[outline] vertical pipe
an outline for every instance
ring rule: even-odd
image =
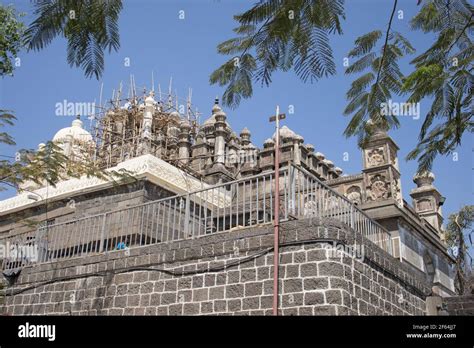
[[[274,273],[273,296],[273,315],[278,316],[278,278],[279,256],[279,212],[280,208],[279,185],[279,139],[279,106],[277,106],[276,111],[276,125],[275,158],[275,196],[274,229]]]

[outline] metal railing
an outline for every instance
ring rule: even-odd
[[[249,227],[273,222],[273,208],[276,197],[280,198],[281,221],[306,217],[332,218],[348,225],[391,254],[390,234],[348,200],[323,183],[313,175],[302,168],[292,165],[280,170],[280,192],[276,196],[274,190],[275,185],[274,172],[268,172],[185,194],[169,197],[127,208],[55,224],[42,226],[33,231],[6,237],[0,240],[0,245],[6,245],[4,249],[15,251],[3,259],[2,269],[10,269],[36,262],[41,263],[135,247],[199,237],[207,234],[233,230],[237,228]]]
[[[288,201],[289,209],[297,218],[304,217],[332,218],[349,226],[362,235],[392,255],[392,246],[390,233],[382,226],[371,218],[348,199],[331,188],[322,182],[316,177],[303,168],[299,167],[291,166],[289,182],[292,186],[289,190],[292,196]]]

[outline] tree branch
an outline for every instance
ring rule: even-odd
[[[462,29],[460,33],[456,39],[450,46],[446,52],[447,53],[449,53],[454,46],[459,40],[469,26],[472,25],[471,19],[474,17],[474,14],[471,14],[471,15],[463,29]]]
[[[388,40],[391,27],[393,19],[396,9],[398,0],[395,0],[393,8],[391,14],[386,33],[385,42],[383,48],[383,52],[379,68],[377,74],[375,85],[377,85],[379,82],[381,72],[385,58],[386,54],[386,48],[388,44]]]

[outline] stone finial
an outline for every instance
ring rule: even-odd
[[[335,173],[340,176],[343,172],[343,170],[339,167],[335,167],[334,170]]]
[[[274,142],[271,138],[269,138],[265,140],[263,146],[265,147],[263,148],[268,148],[273,147],[275,143]]]
[[[226,120],[226,113],[223,111],[221,110],[217,112],[214,115],[216,123],[222,122],[223,124]]]
[[[83,123],[80,118],[80,115],[77,115],[75,120],[73,120],[72,125],[72,127],[76,127],[83,128]]]
[[[249,131],[247,127],[246,127],[241,131],[240,136],[243,137],[241,136],[246,136],[250,137],[251,136],[251,132]]]
[[[184,132],[189,132],[191,130],[191,126],[187,120],[183,119],[179,124],[180,129]]]
[[[295,141],[299,142],[301,145],[304,141],[304,139],[301,135],[297,134],[296,134],[295,138],[294,136]]]
[[[333,167],[334,169],[334,163],[331,161],[326,159],[322,161],[324,162],[322,163],[326,164],[327,167],[332,169]]]
[[[250,131],[245,127],[240,133],[241,141],[242,146],[246,146],[250,143],[250,139],[251,135]]]
[[[369,119],[366,123],[366,128],[372,131],[373,133],[373,135],[386,134],[388,130],[387,127],[382,125],[380,121],[379,122],[372,120],[374,119]]]
[[[216,96],[213,107],[212,108],[212,114],[216,114],[221,111],[222,111],[222,110],[219,104],[219,98],[217,97]]]
[[[415,174],[415,176],[413,178],[414,183],[419,187],[431,186],[433,182],[435,179],[435,175],[431,172],[425,172]]]
[[[316,152],[316,154],[315,155],[318,160],[323,161],[325,159],[325,155],[324,154],[320,152]]]
[[[145,98],[145,106],[153,106],[157,103],[156,102],[154,98],[154,91],[150,91],[149,95]]]
[[[313,153],[315,149],[314,145],[310,144],[306,144],[305,146],[310,153]]]

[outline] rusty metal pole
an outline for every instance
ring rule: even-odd
[[[279,142],[280,144],[279,131],[279,106],[277,106],[276,111],[276,125],[275,148],[275,192],[274,221],[274,273],[273,296],[273,315],[278,316],[278,300],[279,292],[278,290],[279,282],[279,219],[280,206],[279,185],[279,168],[280,160],[279,155],[280,149]]]

